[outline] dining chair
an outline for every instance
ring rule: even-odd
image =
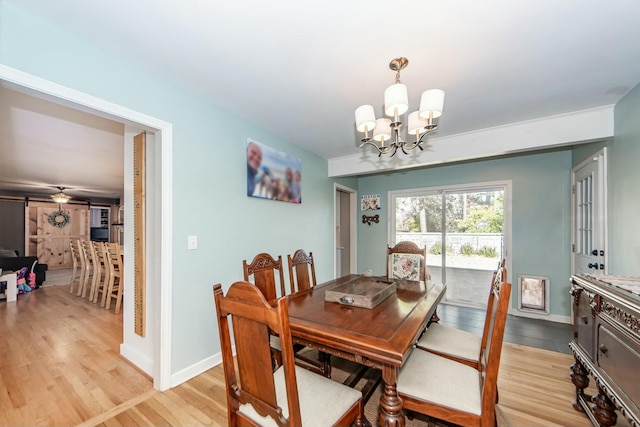
[[[497,382],[502,346],[511,290],[511,284],[503,282],[493,286],[494,301],[491,310],[486,347],[479,356],[477,368],[419,349],[414,349],[400,370],[397,380],[397,393],[409,415],[413,411],[455,424],[467,426],[496,426]]]
[[[307,253],[301,249],[297,249],[293,255],[287,254],[291,293],[294,293],[315,287],[317,283],[316,280],[314,260],[312,252]],[[300,344],[294,344],[294,352],[298,365],[319,374],[331,378],[331,372],[330,355],[322,351],[318,352],[317,359],[306,356],[303,351],[306,347]]]
[[[468,365],[472,367],[478,368],[479,356],[486,347],[488,336],[488,332],[494,301],[493,287],[507,279],[507,271],[505,267],[505,260],[503,259],[498,265],[497,269],[493,272],[487,306],[482,336],[438,323],[431,323],[415,345],[419,348]]]
[[[233,283],[225,296],[219,283],[213,289],[216,308],[226,386],[228,421],[228,426],[300,426],[305,425],[332,426],[363,425],[363,404],[361,392],[296,366],[293,354],[293,348],[286,297],[269,302],[257,287],[246,281]],[[282,365],[273,372],[270,348],[269,331],[277,333],[281,339]],[[235,346],[235,361],[231,337],[232,332]]]
[[[72,262],[72,273],[70,281],[69,292],[73,293],[76,285],[79,287],[82,280],[83,264],[81,260],[80,249],[80,244],[79,239],[70,239],[69,242],[71,252]]]
[[[393,247],[388,246],[387,251],[387,277],[390,279],[399,279],[419,281],[430,281],[431,277],[426,264],[427,251],[426,247],[420,248],[414,243],[410,241],[403,241],[398,243]]]
[[[287,254],[289,273],[291,293],[293,293],[311,288],[317,285],[316,279],[315,268],[312,251],[307,254],[303,249],[297,249],[292,256]]]
[[[92,284],[94,271],[94,265],[91,248],[92,246],[90,240],[84,240],[84,239],[80,241],[81,255],[84,260],[84,264],[83,275],[81,276],[82,280],[77,292],[77,296],[81,296],[84,299],[87,295],[87,291],[90,290],[90,284]]]
[[[120,311],[123,297],[124,279],[122,258],[119,244],[109,242],[111,243],[106,243],[107,266],[109,269],[109,273],[108,282],[103,297],[101,305],[107,310],[109,310],[111,305],[111,300],[115,298],[115,303],[114,314],[118,314]]]
[[[250,264],[243,260],[243,270],[244,280],[248,282],[252,279],[255,286],[258,287],[268,301],[274,301],[278,296],[276,289],[276,272],[278,276],[280,289],[280,297],[286,294],[285,289],[283,265],[281,256],[276,260],[270,255],[266,253],[260,253],[254,257]]]

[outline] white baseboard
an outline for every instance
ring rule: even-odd
[[[222,357],[221,352],[219,352],[194,364],[171,375],[170,384],[171,388],[175,387],[222,363]]]
[[[120,355],[128,360],[137,367],[141,369],[145,373],[153,378],[154,373],[153,370],[153,360],[138,351],[133,347],[127,345],[123,343],[120,346]]]
[[[521,311],[514,308],[510,309],[508,314],[519,317],[523,317],[549,321],[556,322],[560,323],[573,324],[572,317],[568,316],[552,314],[540,314],[529,312]]]

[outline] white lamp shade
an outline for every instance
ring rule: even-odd
[[[426,91],[422,93],[419,111],[419,116],[423,118],[429,118],[431,112],[433,118],[437,118],[441,116],[443,108],[444,98],[444,91],[437,89],[431,89]]]
[[[376,121],[373,106],[369,105],[362,105],[355,110],[355,115],[356,125],[358,132],[365,132],[365,130],[370,131],[374,129],[376,125]]]
[[[398,116],[404,114],[408,109],[408,100],[407,89],[405,85],[401,83],[397,83],[388,87],[384,92],[385,110],[386,115],[393,117],[397,107],[397,112]]]
[[[419,111],[416,111],[409,114],[408,119],[408,127],[407,127],[409,135],[416,135],[416,133],[420,134],[426,131],[425,127],[427,124],[427,120],[419,117]]]
[[[391,127],[390,129],[391,120],[386,118],[376,119],[376,126],[374,130],[373,139],[377,141],[383,142],[391,138]]]

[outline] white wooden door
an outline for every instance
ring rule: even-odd
[[[572,170],[572,202],[573,206],[572,213],[572,274],[590,273],[603,274],[607,273],[607,243],[606,239],[607,233],[606,210],[606,147]]]

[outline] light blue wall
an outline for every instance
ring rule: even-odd
[[[616,104],[614,111],[615,122],[613,143],[610,144],[608,193],[609,203],[608,209],[609,239],[609,274],[640,276],[640,229],[638,225],[640,218],[640,85],[638,85]]]
[[[640,233],[636,224],[640,219],[640,194],[637,187],[640,182],[640,123],[640,85],[637,85],[616,104],[614,111],[614,137],[611,141],[582,145],[574,148],[572,165],[575,166],[604,147],[608,150],[608,236],[608,273],[615,275],[640,276]]]
[[[512,265],[508,275],[514,284],[518,275],[523,274],[546,276],[550,277],[550,314],[562,316],[570,316],[569,280],[570,272],[570,189],[571,150],[565,150],[548,153],[520,156],[384,174],[360,178],[358,184],[359,195],[372,193],[381,195],[381,223],[369,226],[359,223],[358,232],[358,271],[364,271],[370,268],[377,274],[385,275],[386,246],[388,241],[387,221],[388,191],[393,190],[442,186],[491,181],[512,181]],[[517,292],[513,292],[512,306],[517,305]]]
[[[572,168],[573,168],[580,164],[588,158],[592,156],[600,150],[605,147],[606,147],[606,143],[604,141],[588,144],[583,144],[576,147],[572,149]]]
[[[122,60],[21,11],[8,3],[0,1],[0,63],[168,122],[173,123],[173,273],[172,374],[220,352],[211,285],[220,282],[226,287],[242,277],[242,259],[251,259],[260,251],[285,256],[300,247],[314,252],[319,282],[333,278],[334,250],[334,233],[333,180],[328,178],[326,160],[278,138],[270,133],[209,103],[203,99]],[[248,137],[300,158],[303,170],[303,203],[299,205],[246,197],[246,165],[245,144]],[[187,235],[199,235],[199,250],[187,251]],[[355,178],[339,180],[346,185],[355,186]]]

